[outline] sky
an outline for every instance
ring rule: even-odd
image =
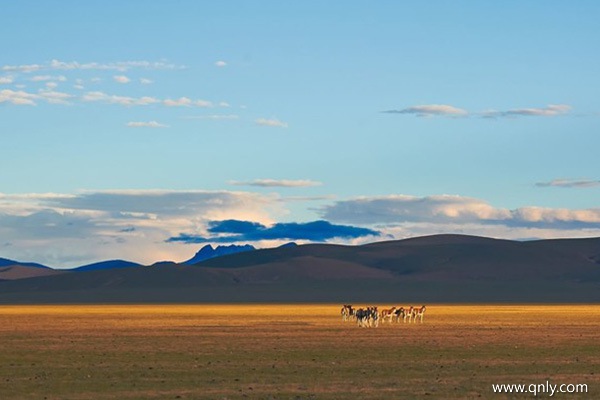
[[[596,1],[457,1],[453,2],[273,1],[35,1],[3,2],[0,19],[0,257],[66,268],[107,259],[124,259],[147,264],[162,260],[184,261],[205,245],[251,244],[266,248],[292,241],[356,244],[442,233],[458,233],[520,240],[600,236],[600,103],[597,98],[600,85],[600,4]]]

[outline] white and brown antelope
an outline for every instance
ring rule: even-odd
[[[408,322],[409,324],[412,320],[414,312],[414,308],[415,307],[411,306],[407,309],[404,309],[403,322],[406,323],[408,318]]]
[[[355,310],[353,309],[352,305],[346,304],[344,304],[341,310],[341,314],[343,322],[344,321],[348,321],[349,319],[353,318],[355,314]]]
[[[389,319],[390,323],[391,323],[395,314],[397,307],[393,306],[392,308],[388,309],[382,309],[379,314],[379,318],[380,318],[382,323],[386,321],[386,319]]]
[[[395,310],[392,317],[392,321],[399,322],[402,317],[403,320],[406,313],[406,311],[404,307],[400,307]]]
[[[420,322],[423,323],[423,320],[426,309],[426,306],[424,305],[419,308],[414,308],[413,313],[414,322],[416,323],[418,318],[419,320],[420,318]]]

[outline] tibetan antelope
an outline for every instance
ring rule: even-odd
[[[405,308],[404,307],[400,307],[395,310],[392,316],[392,321],[399,322],[401,318],[404,319],[406,312]]]
[[[353,317],[355,313],[355,309],[353,309],[352,305],[350,305],[344,304],[341,310],[341,314],[342,318],[343,321],[347,321]]]
[[[377,327],[379,323],[379,314],[376,306],[372,307],[367,307],[366,309],[360,308],[356,311],[356,317],[357,323],[359,327]]]
[[[408,323],[412,322],[412,320],[414,312],[414,308],[415,307],[411,306],[407,309],[406,308],[404,314],[403,318],[403,322],[407,323],[407,319],[408,319]]]
[[[423,306],[419,308],[415,308],[413,311],[413,316],[415,324],[418,318],[419,320],[420,318],[420,322],[423,323],[423,318],[426,310],[426,306],[424,304]]]
[[[384,309],[380,311],[379,316],[381,320],[382,323],[386,321],[386,319],[389,319],[390,323],[391,323],[395,314],[397,308],[395,306],[389,309]]]

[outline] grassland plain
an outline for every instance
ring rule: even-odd
[[[558,398],[600,398],[600,306],[562,305],[429,305],[424,324],[385,324],[376,329],[358,328],[354,323],[341,321],[339,305],[71,305],[67,306],[0,306],[0,399],[314,399],[475,398],[534,398],[528,394],[499,395],[492,392],[492,383],[584,383],[588,385],[588,394],[554,394]]]

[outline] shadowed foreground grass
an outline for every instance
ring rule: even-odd
[[[525,393],[505,397],[492,393],[492,383],[586,383],[589,389],[587,394],[555,394],[557,398],[599,398],[600,394],[600,306],[428,306],[424,324],[385,324],[376,329],[359,328],[353,323],[341,321],[338,305],[245,305],[87,306],[0,306],[0,399],[316,399],[466,398],[533,398]]]

